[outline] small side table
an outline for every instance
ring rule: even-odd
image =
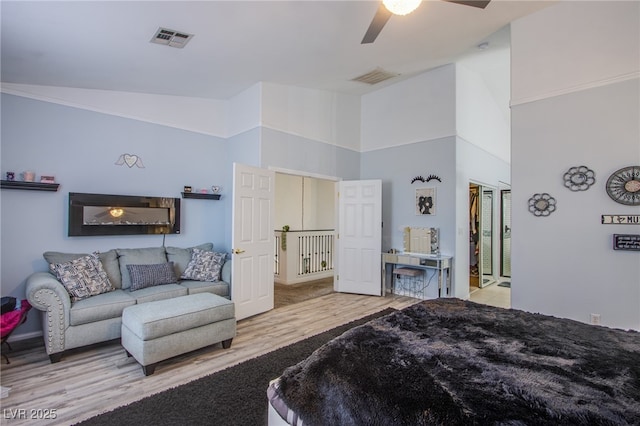
[[[11,311],[4,314],[0,315],[1,344],[6,344],[10,351],[12,349],[7,340],[16,328],[27,320],[27,316],[28,312],[31,308],[31,306],[27,300],[22,300],[20,309]],[[11,364],[5,352],[1,355],[6,359],[7,364]]]

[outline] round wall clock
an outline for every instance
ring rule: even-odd
[[[620,169],[613,173],[608,179],[606,183],[606,190],[609,196],[615,201],[621,204],[635,206],[640,204],[640,166],[629,166]]]

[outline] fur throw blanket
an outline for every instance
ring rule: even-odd
[[[309,358],[287,369],[280,378],[279,396],[308,425],[628,425],[640,425],[640,334],[536,314],[481,305],[456,299],[447,298],[422,302],[350,330],[316,350]]]

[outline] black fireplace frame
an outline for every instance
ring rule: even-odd
[[[100,236],[115,235],[180,234],[180,198],[175,198],[148,196],[136,196],[81,193],[69,192],[68,236]],[[84,224],[84,207],[105,207],[126,209],[127,207],[148,208],[168,208],[168,220],[166,224],[96,224],[88,225]]]

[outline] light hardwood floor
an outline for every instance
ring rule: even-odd
[[[159,392],[188,382],[343,324],[389,307],[401,309],[419,301],[413,298],[391,295],[381,297],[336,293],[296,304],[282,307],[238,322],[237,335],[230,349],[224,350],[219,344],[178,357],[159,364],[154,375],[145,377],[140,366],[132,358],[128,358],[118,341],[111,342],[71,351],[59,363],[51,364],[40,342],[14,342],[14,351],[8,353],[11,365],[2,361],[0,382],[2,386],[11,388],[10,395],[0,400],[2,410],[1,425],[69,425]],[[50,413],[55,410],[55,419],[31,419],[32,414],[36,416]]]

